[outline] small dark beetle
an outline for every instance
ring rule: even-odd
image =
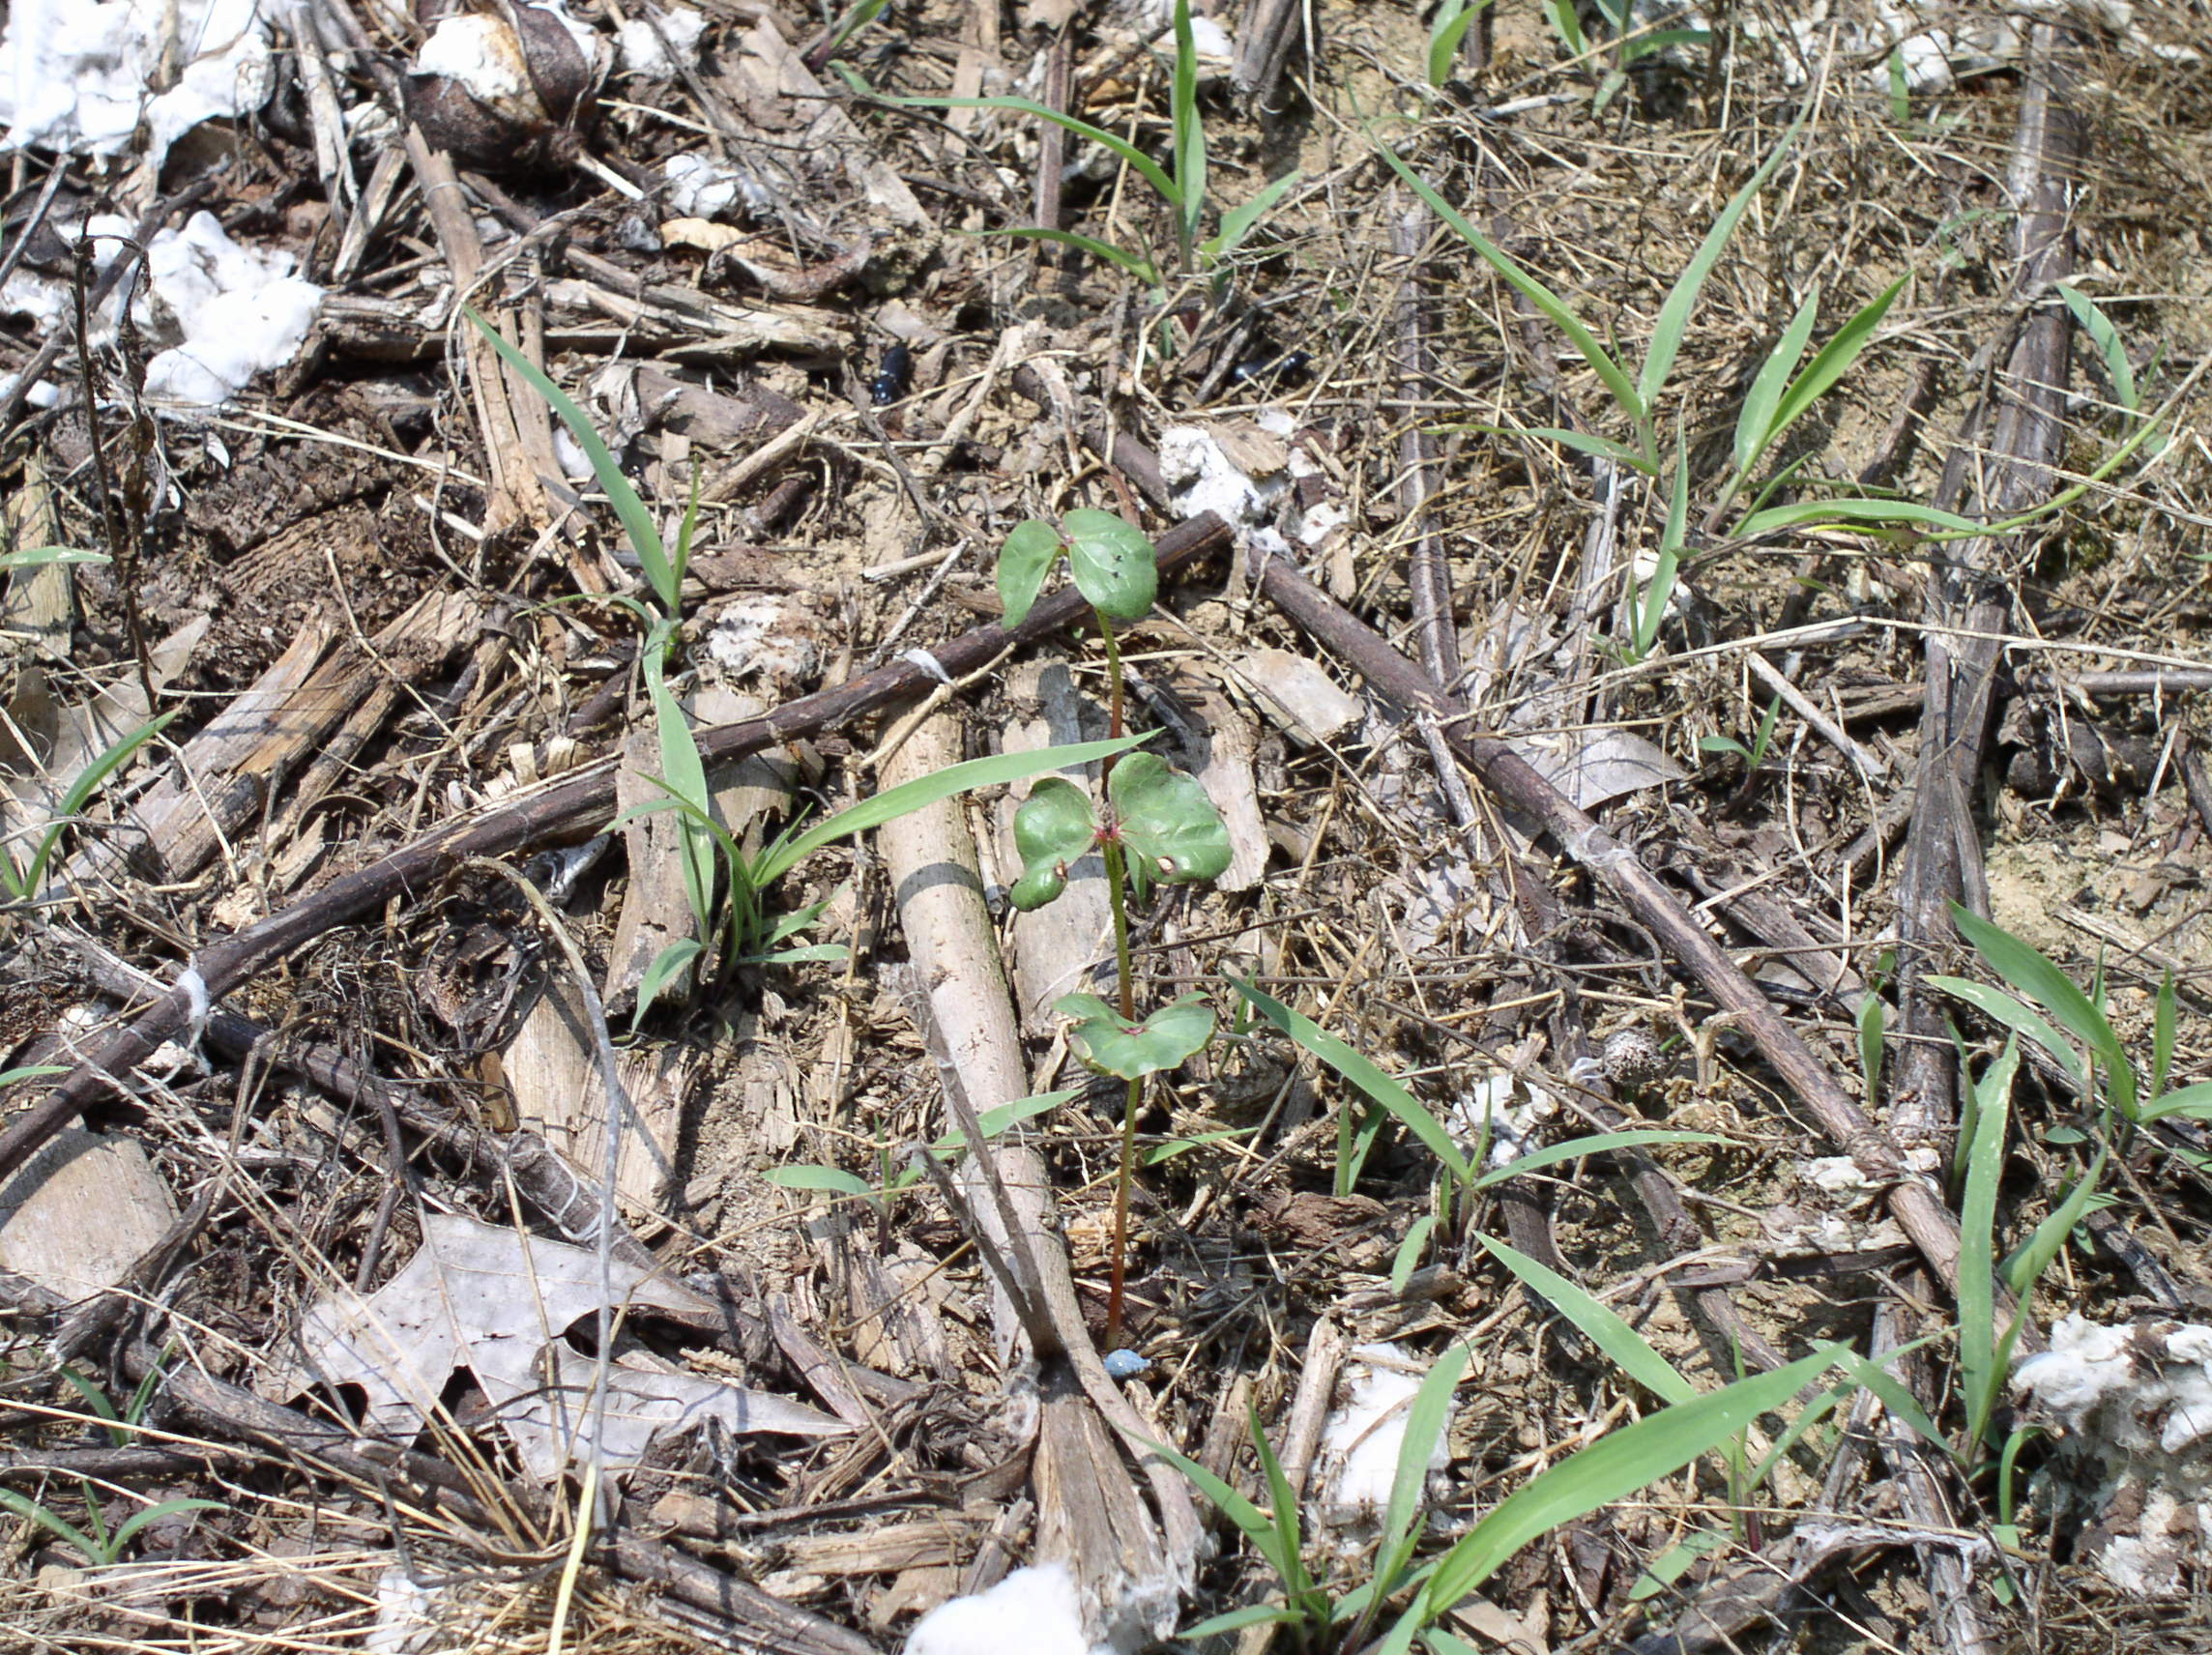
[[[1310,353],[1303,351],[1292,351],[1278,356],[1257,356],[1237,364],[1231,371],[1230,379],[1237,385],[1249,385],[1264,381],[1302,378],[1307,372],[1312,361]]]
[[[903,342],[894,342],[885,354],[879,370],[870,383],[870,394],[873,405],[880,407],[890,405],[905,396],[911,388],[913,373],[913,358],[909,347]]]

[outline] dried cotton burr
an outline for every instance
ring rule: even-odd
[[[577,153],[578,133],[607,64],[608,51],[592,30],[568,17],[556,0],[542,6],[499,0],[482,10],[469,10],[446,0],[423,0],[416,14],[429,33],[405,81],[407,111],[433,146],[448,151],[460,162],[489,171],[538,168],[568,162]]]

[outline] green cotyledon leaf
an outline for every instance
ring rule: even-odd
[[[1054,1006],[1057,1013],[1071,1020],[1068,1034],[1093,1067],[1123,1080],[1133,1080],[1177,1066],[1206,1045],[1214,1028],[1214,1012],[1194,995],[1170,1003],[1141,1022],[1131,1022],[1097,996],[1075,994],[1062,997]]]
[[[1013,907],[1025,913],[1049,904],[1065,888],[1068,866],[1090,851],[1096,837],[1096,827],[1086,793],[1065,777],[1050,776],[1040,779],[1015,814],[1014,834],[1025,870],[1007,893]]]
[[[1130,753],[1117,762],[1107,786],[1121,838],[1128,851],[1143,859],[1146,875],[1167,885],[1215,879],[1228,868],[1232,854],[1228,834],[1218,811],[1196,779],[1150,753]]]

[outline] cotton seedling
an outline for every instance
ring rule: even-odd
[[[662,773],[653,778],[667,797],[625,811],[612,826],[656,811],[675,811],[681,823],[683,870],[696,935],[670,943],[649,963],[638,983],[632,1031],[659,997],[704,960],[712,973],[749,963],[788,963],[829,956],[824,948],[785,948],[780,945],[818,917],[824,904],[780,918],[770,914],[766,897],[779,880],[816,851],[963,792],[1004,784],[1057,769],[1119,755],[1141,737],[992,757],[954,766],[871,797],[810,826],[790,828],[757,855],[748,854],[714,817],[701,750],[670,681],[682,620],[682,591],[697,523],[697,479],[673,548],[665,543],[651,512],[582,409],[472,309],[467,313],[500,356],[540,394],[575,438],[623,527],[655,603],[652,607],[626,599],[648,627],[639,657],[655,723]]]
[[[1231,846],[1221,818],[1196,779],[1149,752],[1104,758],[1106,810],[1097,814],[1087,792],[1063,777],[1044,776],[1015,814],[1014,833],[1024,871],[1007,894],[1015,908],[1030,912],[1054,900],[1065,889],[1069,868],[1096,847],[1104,861],[1114,928],[1118,1002],[1084,994],[1064,995],[1054,1009],[1069,1021],[1068,1037],[1090,1066],[1126,1085],[1118,1176],[1108,1325],[1108,1345],[1118,1342],[1125,1280],[1127,1218],[1134,1166],[1136,1123],[1147,1077],[1175,1068],[1206,1045],[1213,1033],[1214,1014],[1199,996],[1186,996],[1139,1019],[1130,941],[1129,901],[1150,886],[1206,882],[1217,878],[1231,862]],[[1010,531],[1001,552],[997,576],[1005,625],[1019,625],[1056,568],[1064,564],[1077,590],[1092,607],[1108,670],[1110,733],[1119,738],[1123,722],[1125,682],[1115,627],[1148,614],[1157,589],[1156,548],[1141,532],[1111,512],[1078,508],[1056,524],[1031,518]]]

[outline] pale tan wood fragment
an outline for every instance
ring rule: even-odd
[[[0,634],[5,636],[7,650],[34,661],[61,661],[69,658],[71,630],[75,613],[73,578],[69,565],[50,563],[15,569],[9,575],[5,597],[0,599]],[[42,454],[35,449],[26,456],[21,478],[5,502],[5,534],[0,538],[0,552],[14,553],[36,550],[57,544],[60,532],[53,505],[52,490]]]
[[[1196,769],[1197,779],[1223,819],[1233,852],[1230,866],[1215,883],[1220,889],[1234,892],[1254,888],[1264,875],[1270,848],[1258,799],[1254,762],[1258,737],[1249,719],[1223,695],[1209,691],[1198,698],[1197,709],[1208,732],[1203,758]]]
[[[1070,867],[1067,887],[1053,904],[1011,918],[1013,988],[1025,1029],[1034,1036],[1049,1037],[1059,1027],[1052,1008],[1060,997],[1074,992],[1100,992],[1096,970],[1112,956],[1110,900],[1101,858],[1094,852]],[[1027,661],[1014,666],[1007,678],[1008,703],[1024,715],[1004,729],[1001,741],[1004,752],[1031,751],[1102,739],[1107,731],[1106,710],[1079,692],[1065,663]],[[1007,880],[1018,877],[1022,866],[1013,834],[1014,812],[1034,785],[1019,783],[998,806],[999,864]],[[1096,765],[1071,768],[1062,774],[1096,798]]]
[[[609,1105],[598,1058],[598,1032],[588,1026],[581,994],[566,974],[556,973],[530,1009],[501,1060],[521,1124],[538,1132],[582,1179],[595,1184],[604,1173]],[[663,1216],[673,1192],[674,1157],[682,1115],[697,1075],[696,1055],[681,1048],[631,1048],[617,1053],[617,1075],[628,1098],[631,1112],[622,1127],[617,1161],[617,1195],[630,1215]]]
[[[163,1239],[178,1222],[178,1210],[170,1190],[136,1140],[117,1135],[98,1135],[74,1126],[65,1129],[0,1188],[0,1269],[28,1277],[66,1300],[75,1301],[119,1286],[134,1264]]]
[[[973,1540],[976,1520],[958,1513],[947,1512],[918,1520],[889,1524],[863,1533],[796,1536],[786,1545],[786,1566],[804,1573],[834,1577],[896,1572],[908,1568],[952,1564]]]

